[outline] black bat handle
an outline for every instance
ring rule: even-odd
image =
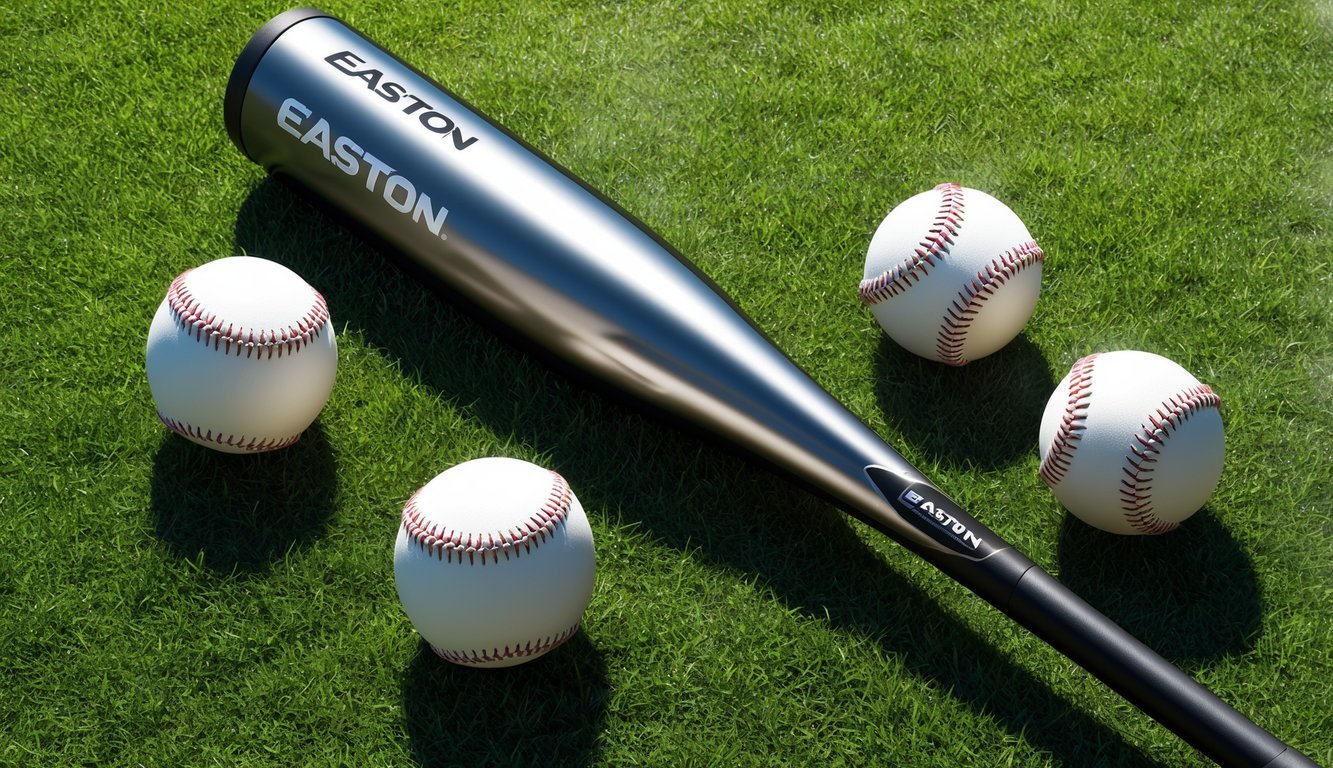
[[[1317,766],[1312,760],[1282,743],[1083,601],[1041,568],[1034,566],[1024,573],[1002,610],[1120,693],[1130,702],[1224,766]]]
[[[1277,739],[1110,620],[972,517],[929,482],[871,466],[865,474],[889,504],[890,510],[863,508],[857,516],[908,547],[1097,677],[1135,706],[1223,766],[1242,768],[1318,767],[1312,760]],[[923,546],[901,535],[904,520],[929,535],[936,546]]]

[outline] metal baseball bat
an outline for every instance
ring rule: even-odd
[[[272,174],[294,183],[335,212],[371,233],[537,346],[640,401],[707,429],[818,489],[850,513],[914,551],[1046,641],[1221,765],[1253,768],[1316,765],[1252,722],[1114,624],[967,513],[779,351],[728,298],[664,241],[626,212],[434,82],[328,14],[304,7],[278,15],[259,30],[242,50],[227,86],[224,107],[227,131],[244,154]]]

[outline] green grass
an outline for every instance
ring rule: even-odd
[[[288,6],[268,3],[0,2],[0,581],[0,763],[17,765],[392,764],[1085,766],[1206,765],[1196,752],[956,584],[837,510],[734,457],[584,391],[518,353],[419,287],[347,231],[269,181],[231,146],[222,128],[221,95],[235,55],[261,23]],[[1330,251],[1333,11],[1326,0],[1244,7],[1212,2],[832,3],[759,2],[502,4],[375,0],[326,6],[614,198],[698,263],[803,367],[988,525],[1251,718],[1324,764],[1333,764],[1333,449]],[[513,455],[560,470],[590,513],[598,547],[598,584],[580,637],[541,661],[500,674],[451,668],[426,652],[395,600],[391,548],[403,500],[450,464],[484,455]],[[170,279],[185,268],[242,251],[290,264],[329,298],[341,350],[338,387],[315,429],[294,449],[264,458],[219,456],[169,435],[157,420],[142,368],[146,329]],[[1071,522],[1036,477],[1036,425],[1053,386],[1082,354],[1128,347],[1173,357],[1223,395],[1227,469],[1209,505],[1172,536],[1126,540]],[[892,204],[947,179],[990,191],[1019,213],[1047,253],[1043,297],[1023,336],[997,355],[956,371],[913,359],[887,341],[854,296],[870,234]]]

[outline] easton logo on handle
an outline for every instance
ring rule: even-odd
[[[949,551],[976,560],[984,559],[996,551],[998,538],[937,489],[924,483],[913,483],[905,486],[901,477],[881,467],[869,466],[865,471],[900,517],[909,524]]]

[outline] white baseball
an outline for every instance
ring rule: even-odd
[[[948,182],[914,196],[892,209],[880,224],[869,245],[859,294],[888,336],[908,350],[924,358],[960,366],[999,350],[1019,333],[1033,312],[1040,292],[1043,253],[1021,220],[1005,204],[983,192]]]
[[[1070,513],[1104,531],[1122,534],[1159,534],[1173,530],[1204,504],[1217,485],[1223,470],[1224,438],[1219,396],[1178,364],[1158,355],[1137,351],[1119,351],[1091,355],[1078,361],[1050,397],[1042,418],[1039,441],[1040,476]]]
[[[593,536],[585,513],[563,476],[522,460],[495,457],[468,461],[444,471],[416,492],[405,505],[393,555],[399,600],[413,625],[439,656],[457,664],[474,667],[507,667],[530,661],[564,643],[577,632],[593,591],[595,567]]]
[[[175,432],[199,444],[228,453],[249,453],[278,449],[295,443],[327,403],[336,376],[337,354],[334,332],[324,298],[290,269],[274,262],[254,257],[228,257],[182,272],[171,284],[153,319],[148,334],[146,360],[147,378],[161,421]]]

